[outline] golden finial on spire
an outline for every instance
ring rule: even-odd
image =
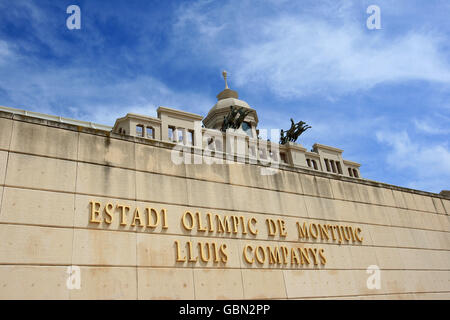
[[[227,78],[227,71],[225,70],[223,70],[222,74],[225,81],[225,89],[228,89]]]

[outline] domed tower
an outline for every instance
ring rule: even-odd
[[[227,82],[227,72],[224,70],[222,74],[225,81],[225,89],[217,95],[218,102],[211,109],[208,114],[203,120],[203,123],[206,128],[221,130],[224,119],[229,113],[232,106],[236,107],[238,109],[242,107],[249,110],[249,114],[245,117],[240,129],[247,133],[250,137],[255,138],[257,137],[256,130],[258,119],[256,111],[252,108],[244,101],[238,99],[238,94],[236,91],[229,89]]]

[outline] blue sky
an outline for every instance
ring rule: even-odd
[[[157,107],[161,105],[205,115],[216,101],[215,95],[223,89],[222,69],[230,71],[229,85],[258,112],[261,128],[288,128],[291,118],[305,121],[312,126],[299,140],[308,150],[316,142],[344,149],[344,158],[362,163],[361,172],[365,178],[411,188],[435,192],[450,188],[450,1],[445,0],[295,1],[278,0],[184,1],[102,1],[98,0],[78,1],[12,1],[0,0],[0,105],[35,111],[112,125],[115,119],[131,111],[154,116]],[[81,30],[68,30],[66,26],[66,8],[73,3],[81,7]],[[381,30],[367,30],[367,7],[373,4],[381,8]]]

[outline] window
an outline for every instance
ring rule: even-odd
[[[147,127],[146,130],[147,130],[146,135],[147,133],[147,138],[155,139],[154,138],[154,128],[152,127]]]
[[[175,128],[170,126],[168,128],[168,137],[170,141],[174,141],[175,137],[174,136],[175,132]]]
[[[259,158],[262,159],[267,159],[267,154],[265,149],[261,149],[260,151],[259,149]]]
[[[194,131],[192,130],[188,130],[187,134],[188,132],[187,141],[188,145],[193,145],[194,143]]]
[[[307,159],[307,163],[308,167],[311,167],[311,163],[310,159]]]
[[[276,162],[279,162],[278,157],[278,153],[276,152],[270,151],[269,154],[271,159]]]
[[[256,157],[256,148],[253,144],[253,146],[249,146],[249,156],[254,157]]]
[[[252,137],[252,133],[251,124],[248,122],[243,122],[242,125],[242,130],[250,137]]]
[[[348,172],[350,177],[353,177],[352,169],[350,168],[348,168]]]
[[[183,142],[183,129],[179,128],[177,130],[178,140],[177,138],[178,142]]]
[[[136,125],[136,136],[141,137],[143,137],[144,128],[143,125]]]
[[[209,139],[208,137],[207,144],[207,148],[212,151],[216,150],[215,149],[214,146],[215,148],[215,137],[210,137]]]
[[[340,162],[336,162],[337,169],[339,174],[343,174],[341,164],[340,166]]]
[[[359,177],[358,173],[356,169],[353,169],[353,173],[354,177],[359,178]]]
[[[280,157],[282,162],[285,163],[287,163],[287,158],[285,153],[280,153]]]
[[[330,160],[332,171],[334,173],[336,173],[337,172],[335,162],[334,160]]]
[[[318,168],[317,164],[315,160],[311,160],[314,168],[316,170],[318,170]]]
[[[222,142],[218,139],[216,139],[215,142],[215,146],[217,151],[223,151],[222,144]]]
[[[330,172],[331,171],[329,161],[328,159],[325,159],[325,163],[327,171]]]

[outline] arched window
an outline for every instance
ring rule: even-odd
[[[350,168],[348,168],[348,172],[350,177],[353,177],[352,169]]]

